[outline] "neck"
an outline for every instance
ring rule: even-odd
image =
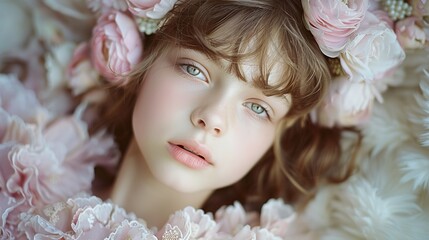
[[[160,228],[165,224],[171,214],[188,206],[196,208],[200,208],[211,192],[207,192],[187,193],[179,192],[157,180],[151,173],[146,164],[134,139],[131,142],[123,159],[121,167],[110,196],[113,202],[124,208],[129,212],[135,213],[139,218],[143,218],[147,223],[149,227],[154,226]]]

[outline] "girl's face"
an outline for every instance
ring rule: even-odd
[[[228,66],[226,61],[216,61],[197,51],[186,49],[176,49],[168,54],[157,59],[154,64],[148,71],[136,103],[132,119],[135,139],[149,169],[158,180],[178,191],[185,192],[210,191],[233,184],[243,177],[257,162],[273,143],[276,127],[288,111],[290,104],[289,96],[265,96],[261,90],[251,84],[260,68],[251,62],[241,65],[247,82],[242,81],[234,74],[226,70]],[[272,71],[268,82],[273,83],[280,80],[279,72]]]

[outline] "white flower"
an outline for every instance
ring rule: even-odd
[[[347,45],[344,50],[340,55],[341,65],[352,81],[362,81],[360,80],[371,81],[383,77],[385,73],[397,66],[404,60],[405,54],[398,41],[397,41],[395,33],[387,25],[376,18],[375,16],[368,12],[366,18],[365,17],[366,24],[362,24],[352,39]]]

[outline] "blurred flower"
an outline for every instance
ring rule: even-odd
[[[231,235],[235,235],[236,234],[240,231],[243,226],[247,224],[246,213],[246,212],[242,206],[239,202],[234,202],[234,205],[221,207],[221,208],[216,211],[215,216],[216,221],[218,224],[220,228],[220,232],[226,233]]]
[[[20,118],[24,121],[28,123],[36,124],[40,126],[44,126],[53,116],[49,111],[40,104],[34,92],[22,86],[21,82],[13,75],[6,75],[0,74],[0,109],[2,109],[11,115],[14,115]]]
[[[86,4],[85,0],[43,0],[44,4],[45,4],[52,9],[62,14],[62,15],[70,17],[81,20],[91,20],[93,19],[93,15],[92,13],[88,8]]]
[[[326,1],[318,0],[303,0],[302,3],[304,8],[305,20],[307,23],[310,30],[318,43],[320,48],[325,55],[332,58],[338,56],[347,43],[352,33],[356,31],[364,17],[368,7],[368,0],[351,0],[346,3],[341,0],[330,0]]]
[[[331,127],[335,125],[346,126],[358,125],[366,121],[370,116],[375,96],[374,93],[375,90],[371,83],[364,81],[357,82],[348,80],[346,76],[342,76],[335,79],[332,84],[327,97],[323,101],[316,114],[313,116],[321,125]]]
[[[129,11],[133,13],[135,15],[144,18],[158,19],[162,19],[168,11],[170,11],[173,7],[177,0],[126,0],[126,3],[127,1],[129,7]]]
[[[427,0],[411,0],[411,4],[413,9],[413,15],[421,19],[425,20],[426,23],[429,24],[429,19],[424,19],[426,16],[426,18],[429,17],[429,1]]]
[[[396,23],[395,31],[397,36],[398,36],[398,40],[402,47],[406,49],[417,49],[422,48],[425,46],[426,40],[426,35],[424,31],[421,27],[417,25],[417,18],[415,17],[408,17]]]
[[[126,0],[86,0],[87,4],[89,8],[96,12],[107,12],[112,10],[125,11],[126,11],[128,6],[127,5]]]
[[[67,68],[68,85],[72,90],[73,95],[78,95],[95,86],[100,85],[99,76],[98,72],[94,68],[91,63],[90,56],[90,49],[88,43],[85,42],[78,45],[75,49],[71,60]]]
[[[0,48],[0,55],[2,55],[9,52],[13,52],[18,50],[26,45],[32,31],[31,19],[31,15],[29,15],[29,10],[22,4],[18,1],[14,0],[2,0],[0,3],[0,15],[4,19],[8,19],[6,20],[0,21],[0,36],[3,36],[1,41]]]
[[[374,15],[369,12],[367,12],[366,16],[359,29],[354,35],[350,42],[346,46],[344,50],[340,55],[340,61],[344,70],[349,76],[352,81],[359,81],[363,80],[368,81],[373,81],[374,79],[381,78],[386,72],[399,65],[405,59],[405,54],[398,41],[397,41],[395,33]]]
[[[93,35],[91,43],[92,55],[92,62],[94,66],[99,72],[102,75],[110,81],[121,84],[120,80],[126,74],[141,60],[143,48],[142,41],[135,22],[133,19],[124,13],[112,11],[105,14],[100,17],[93,31]]]
[[[53,4],[54,1],[49,1],[50,6],[46,6],[41,3],[36,1],[32,1],[34,5],[32,9],[33,22],[36,36],[48,46],[53,46],[65,42],[82,42],[90,37],[92,27],[95,21],[94,14],[87,11],[80,12],[80,10],[76,9],[72,11],[69,9],[64,9],[62,5],[57,2],[57,4]],[[68,12],[69,15],[66,15],[62,12]],[[81,15],[75,16],[79,11]],[[50,8],[51,5],[55,8]]]
[[[288,230],[289,225],[294,215],[294,211],[291,206],[285,204],[281,199],[275,200],[276,199],[271,199],[263,205],[261,211],[260,222],[260,226],[268,230],[272,233],[276,235],[276,236],[285,237]]]
[[[47,87],[54,89],[58,88],[63,87],[67,84],[66,73],[66,69],[72,57],[73,51],[75,47],[76,47],[74,43],[70,42],[64,42],[52,47],[49,52],[45,56],[45,66],[47,73],[47,78],[48,82]]]

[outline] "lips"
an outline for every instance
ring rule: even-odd
[[[180,145],[176,145],[179,147],[191,153],[196,155],[201,158],[205,160],[205,157],[201,155],[197,152],[193,150],[186,147],[187,146]]]
[[[213,164],[212,163],[210,152],[204,145],[199,143],[195,141],[185,140],[176,140],[169,142],[169,148],[168,146],[169,151],[173,158],[191,168],[196,169],[200,169],[208,167]]]

